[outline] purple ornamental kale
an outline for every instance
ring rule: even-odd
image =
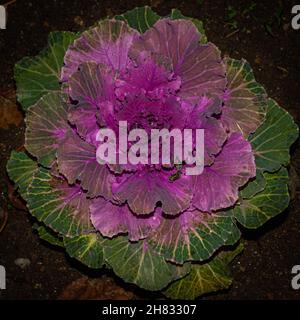
[[[49,47],[34,59],[26,57],[16,64],[15,71],[18,99],[26,113],[25,153],[13,151],[7,166],[9,177],[15,182],[31,213],[38,221],[37,229],[41,238],[65,248],[68,254],[92,268],[110,267],[120,278],[149,290],[163,290],[167,297],[193,299],[201,294],[229,287],[231,281],[227,265],[242,249],[242,244],[236,245],[241,235],[235,221],[247,228],[256,228],[284,210],[289,204],[288,181],[289,148],[298,136],[298,129],[291,116],[273,100],[267,97],[265,90],[255,80],[250,65],[244,60],[223,58],[215,45],[207,43],[201,21],[185,17],[175,8],[167,18],[161,18],[148,7],[134,9],[112,20],[104,20],[81,34],[66,32],[52,32],[49,37]],[[147,138],[142,145],[152,154],[153,130],[176,130],[184,136],[187,129],[204,131],[203,173],[196,175],[187,174],[193,165],[187,160],[180,164],[175,161],[176,150],[171,150],[173,158],[169,164],[159,161],[100,163],[98,153],[104,142],[98,139],[101,129],[109,130],[116,135],[117,160],[122,159],[127,151],[138,150],[135,158],[144,153],[131,138],[124,142],[119,126],[126,122],[128,134],[134,129],[142,129]],[[196,145],[193,140],[189,146],[197,157]]]
[[[212,44],[199,44],[200,34],[192,22],[185,20],[162,19],[142,35],[122,21],[112,20],[105,20],[96,27],[83,33],[66,52],[61,77],[69,98],[67,114],[71,126],[62,125],[56,133],[59,143],[57,157],[58,171],[68,180],[69,184],[79,183],[92,199],[84,200],[89,203],[90,217],[94,227],[104,236],[110,237],[127,232],[129,240],[136,241],[151,236],[156,242],[165,243],[163,228],[176,222],[184,240],[185,235],[203,220],[204,213],[210,214],[217,210],[231,207],[238,200],[238,189],[255,175],[255,164],[251,145],[232,124],[226,103],[230,99],[231,93],[227,86],[225,65],[220,56],[219,50]],[[128,131],[134,128],[153,129],[191,128],[205,129],[205,170],[200,176],[185,176],[184,165],[177,179],[170,179],[178,169],[174,166],[168,169],[161,165],[99,165],[96,159],[96,149],[99,143],[95,140],[99,128],[106,127],[114,130],[117,135],[118,123],[123,120],[128,121]],[[32,115],[28,118],[27,149],[37,156],[44,156],[31,149],[31,140],[36,134],[37,127],[30,127]],[[254,131],[256,126],[248,130]]]

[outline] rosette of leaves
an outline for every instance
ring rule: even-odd
[[[288,181],[289,148],[298,136],[298,129],[291,116],[267,95],[263,87],[256,82],[251,68],[245,60],[223,58],[215,45],[207,41],[201,21],[183,16],[178,10],[173,10],[169,16],[161,18],[148,7],[141,7],[111,19],[104,19],[83,33],[58,32],[50,33],[48,47],[36,57],[23,59],[14,66],[18,100],[26,113],[26,152],[12,152],[7,168],[10,178],[14,181],[30,212],[38,221],[36,228],[42,239],[65,248],[67,253],[91,268],[109,267],[122,279],[147,290],[162,291],[167,297],[193,299],[205,293],[228,288],[232,282],[228,264],[242,249],[237,222],[247,228],[257,228],[284,210],[289,204]],[[117,130],[117,122],[126,120],[129,128],[142,128],[147,131],[156,128],[205,129],[205,166],[202,175],[190,176],[185,174],[185,167],[139,164],[135,166],[99,164],[96,159],[96,134],[101,127]]]

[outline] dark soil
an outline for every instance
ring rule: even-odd
[[[141,5],[150,5],[161,15],[167,15],[172,8],[178,7],[185,15],[198,18],[204,21],[208,38],[220,48],[223,53],[235,58],[245,58],[253,66],[256,78],[267,90],[270,96],[274,98],[300,122],[300,62],[300,31],[293,30],[290,23],[293,1],[226,1],[216,0],[180,1],[172,0],[168,1],[156,0],[149,1],[73,0],[46,0],[18,0],[8,6],[8,21],[6,30],[0,30],[0,95],[8,95],[14,89],[13,65],[25,55],[35,55],[46,45],[48,33],[53,30],[81,30],[106,16],[110,17]],[[149,294],[129,286],[106,271],[92,272],[66,256],[64,252],[41,241],[32,229],[32,220],[26,211],[14,209],[9,203],[7,227],[0,233],[0,265],[6,266],[7,276],[7,290],[0,291],[0,299],[16,299],[97,298],[113,298],[117,299],[148,298]],[[235,280],[230,290],[206,297],[204,299],[300,299],[300,292],[291,288],[291,270],[293,266],[300,263],[300,185],[299,181],[300,167],[300,150],[299,143],[293,147],[292,165],[290,169],[291,177],[291,193],[292,201],[289,209],[256,231],[244,231],[246,246],[244,253],[233,262],[232,271]],[[24,137],[24,123],[17,126],[11,125],[9,129],[0,129],[0,168],[1,208],[7,203],[7,187],[8,179],[4,169],[11,150],[22,146]],[[30,259],[30,265],[22,269],[14,263],[17,258]],[[232,19],[227,6],[231,6],[236,13]]]

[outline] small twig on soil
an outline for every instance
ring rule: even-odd
[[[8,214],[7,209],[3,209],[5,208],[1,209],[3,210],[4,216],[2,225],[0,227],[0,233],[3,231],[7,223],[8,219]]]
[[[18,0],[12,0],[8,2],[3,5],[5,7],[6,7],[16,2]]]
[[[21,199],[20,199],[16,196],[14,194],[15,191],[12,185],[10,184],[9,183],[7,187],[8,193],[8,198],[13,207],[14,207],[20,210],[27,211],[26,206],[22,201]]]
[[[240,29],[238,29],[225,36],[225,38],[228,38],[232,36],[240,31]]]
[[[287,69],[280,66],[276,66],[278,70],[279,69],[281,71],[282,71],[286,73],[288,73],[288,70]]]
[[[23,143],[22,145],[16,148],[16,151],[25,151],[25,147]]]

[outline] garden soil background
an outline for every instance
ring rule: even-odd
[[[0,233],[0,265],[5,266],[7,274],[7,290],[0,290],[0,299],[138,299],[161,298],[159,294],[145,292],[123,282],[108,271],[91,271],[69,257],[63,251],[40,240],[32,228],[33,221],[12,189],[5,169],[11,150],[21,148],[24,143],[24,122],[21,110],[16,101],[13,73],[14,64],[22,57],[36,55],[47,43],[47,37],[50,31],[59,30],[79,31],[83,30],[102,18],[120,14],[137,6],[150,5],[159,15],[167,15],[172,8],[179,8],[185,15],[203,20],[208,39],[219,47],[224,55],[228,54],[233,58],[245,58],[253,67],[256,79],[265,87],[269,95],[293,115],[299,125],[300,121],[300,31],[293,30],[291,26],[291,8],[298,3],[294,1],[225,1],[217,0],[171,1],[155,0],[150,1],[124,0],[105,1],[87,0],[83,1],[51,0],[11,1],[7,0],[0,3],[12,2],[7,5],[8,18],[6,30],[0,30],[0,213],[0,228],[3,223],[7,212],[7,225]],[[229,290],[204,297],[204,299],[300,299],[300,290],[293,290],[291,286],[291,270],[294,265],[300,265],[300,151],[298,140],[292,148],[292,163],[289,169],[290,177],[291,204],[287,210],[261,228],[255,231],[244,230],[245,250],[232,264],[233,284]]]

